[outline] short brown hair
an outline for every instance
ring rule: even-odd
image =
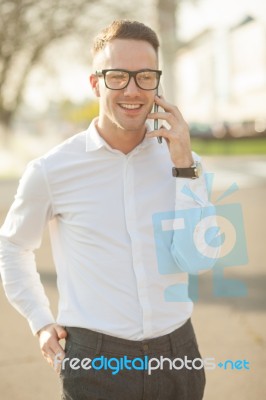
[[[103,49],[105,48],[106,44],[115,39],[125,39],[142,40],[147,42],[151,44],[157,55],[159,46],[159,41],[157,36],[155,32],[149,27],[142,23],[137,21],[125,20],[114,20],[111,24],[102,30],[96,37],[93,44],[92,51],[93,56]]]

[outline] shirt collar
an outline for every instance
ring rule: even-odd
[[[105,147],[112,151],[115,151],[106,142],[100,135],[97,130],[96,125],[98,118],[95,118],[91,123],[86,132],[86,152],[89,152],[97,150],[103,147]],[[141,143],[135,148],[139,150],[150,145],[153,140],[145,137]],[[146,126],[148,131],[152,130],[151,129],[151,128],[147,122]]]
[[[99,134],[96,127],[97,118],[94,118],[87,130],[86,135],[86,152],[94,151],[99,149],[104,146],[109,146]]]

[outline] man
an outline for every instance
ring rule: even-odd
[[[99,117],[92,122],[88,130],[73,137],[29,165],[20,183],[14,203],[1,230],[0,260],[3,283],[9,300],[28,320],[33,333],[38,336],[43,356],[52,365],[61,367],[62,398],[66,400],[173,399],[202,399],[205,385],[204,368],[191,368],[191,360],[199,359],[200,355],[190,319],[193,305],[187,295],[187,273],[197,274],[202,268],[201,257],[192,252],[194,225],[201,222],[204,207],[209,204],[203,176],[198,176],[199,158],[191,152],[188,127],[178,109],[156,94],[161,74],[158,63],[158,38],[149,27],[137,22],[123,20],[114,22],[95,38],[93,50],[93,72],[90,77],[91,86],[100,103]],[[56,323],[52,314],[35,266],[33,252],[40,244],[43,229],[49,220],[51,240],[57,274],[59,295],[59,309]],[[156,220],[162,212],[173,216],[166,221],[170,235],[165,239],[163,229],[156,229]],[[175,223],[175,210],[186,213],[188,226],[168,226]],[[167,126],[151,131],[146,119],[167,121]],[[208,259],[206,268],[212,268],[216,254]],[[152,113],[154,103],[160,107],[161,111]],[[59,342],[66,337],[65,352]],[[148,371],[147,364],[152,357],[154,363]],[[120,359],[119,372],[113,369]],[[190,360],[185,368],[181,360]],[[164,358],[163,368],[157,363]],[[159,137],[164,139],[160,145],[157,141]]]

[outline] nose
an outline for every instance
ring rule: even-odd
[[[135,95],[140,93],[140,89],[136,84],[135,80],[133,76],[131,76],[128,84],[124,90],[124,95]]]

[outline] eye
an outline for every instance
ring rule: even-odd
[[[121,80],[119,81],[127,80],[127,76],[128,77],[126,73],[125,72],[117,71],[113,71],[109,73],[108,74],[108,79],[115,80]]]
[[[138,79],[142,81],[149,81],[154,79],[155,77],[153,73],[149,72],[143,72],[138,74]]]

